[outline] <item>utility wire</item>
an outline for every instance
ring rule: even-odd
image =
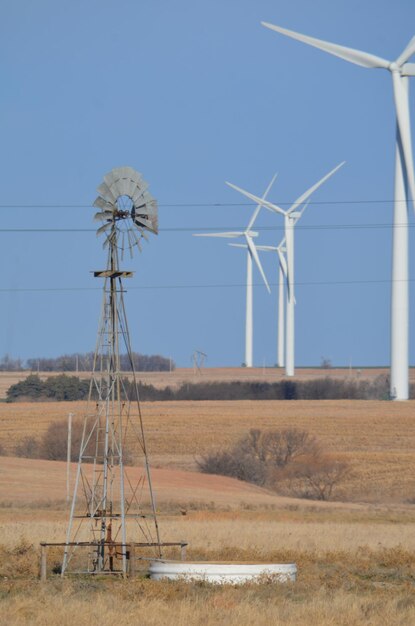
[[[223,283],[221,284],[194,284],[182,285],[178,284],[174,285],[150,285],[132,286],[130,287],[123,285],[125,291],[140,290],[161,290],[204,289],[233,288],[246,288],[246,284],[242,283]],[[390,284],[393,282],[415,282],[415,279],[409,279],[406,281],[392,281],[392,279],[372,279],[370,280],[355,280],[333,281],[312,281],[296,282],[294,286],[342,286],[357,285],[380,284]],[[37,292],[63,292],[86,291],[102,291],[102,287],[35,287],[33,288],[0,288],[0,293],[13,293],[20,292],[24,293]],[[263,287],[263,283],[253,283],[252,287]],[[278,283],[268,283],[273,287],[277,287]]]
[[[338,224],[296,225],[296,230],[375,230],[379,230],[393,228],[415,228],[415,223],[402,223],[394,225],[391,223],[378,223],[366,224]],[[92,228],[0,228],[0,233],[96,233],[96,229]],[[202,227],[197,226],[189,227],[171,227],[159,228],[159,232],[187,232],[196,234],[202,232],[210,232],[214,233],[224,231],[245,231],[246,226],[234,226],[224,225],[226,226]],[[267,231],[284,231],[284,226],[253,226],[254,231],[266,232]]]
[[[202,203],[198,202],[196,203],[158,203],[158,207],[186,208],[199,207],[228,207],[249,206],[247,207],[257,206],[257,203],[251,202],[208,202]],[[393,204],[397,202],[402,203],[408,202],[406,199],[396,200],[366,199],[368,200],[339,200],[317,201],[309,201],[309,205],[313,205],[366,204]],[[98,210],[90,204],[59,204],[0,204],[0,209],[17,208],[44,208],[48,209],[55,208],[87,208],[93,210]],[[274,203],[280,206],[291,206],[296,201],[276,201]]]

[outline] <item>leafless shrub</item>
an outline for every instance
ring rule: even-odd
[[[286,475],[288,479],[290,490],[296,497],[315,499],[324,501],[332,499],[334,492],[339,485],[349,475],[351,470],[349,464],[328,456],[329,455],[318,455],[320,456],[310,458],[295,462],[290,468]]]
[[[15,456],[19,457],[30,458],[39,458],[39,451],[40,447],[39,442],[35,437],[31,436],[25,436],[15,447],[14,452]]]
[[[259,485],[263,485],[265,481],[265,475],[264,466],[257,460],[251,456],[239,456],[232,451],[228,452],[218,452],[202,456],[201,458],[196,461],[199,469],[202,473],[215,474],[232,477],[241,480]]]
[[[37,440],[33,437],[27,437],[19,442],[15,449],[16,456],[49,460],[67,460],[68,432],[68,423],[66,419],[51,423],[41,439]],[[72,421],[71,444],[71,461],[77,461],[79,457],[84,427],[84,419],[77,419]],[[98,462],[102,462],[103,454],[103,439],[101,436],[97,445],[96,433],[94,431],[86,447],[85,454],[91,458],[97,456]],[[123,459],[125,465],[131,465],[133,460],[133,456],[126,445],[123,450]],[[88,426],[86,432],[89,432]]]
[[[265,485],[277,491],[283,490],[298,497],[327,500],[331,498],[336,488],[349,473],[348,465],[324,454],[316,438],[306,431],[293,428],[263,432],[258,429],[253,429],[229,450],[214,453],[203,456],[197,463],[200,471],[204,472],[229,476],[259,485]]]
[[[315,457],[320,453],[320,448],[315,437],[305,431],[294,428],[290,428],[279,431],[271,431],[265,432],[262,436],[262,446],[265,462],[268,466],[273,467],[282,468],[293,462],[299,458],[304,456]]]
[[[67,420],[59,420],[51,423],[43,436],[41,441],[39,458],[50,460],[67,460],[67,448],[68,426]],[[78,419],[72,421],[71,448],[71,460],[74,461],[78,460],[83,430],[83,419]]]

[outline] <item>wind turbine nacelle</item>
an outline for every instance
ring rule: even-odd
[[[290,218],[292,218],[296,219],[300,218],[302,213],[298,211],[294,211],[289,214]]]

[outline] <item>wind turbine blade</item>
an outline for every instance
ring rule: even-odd
[[[296,210],[298,206],[305,202],[313,192],[317,189],[337,171],[341,167],[346,163],[344,161],[338,165],[321,179],[315,184],[300,196],[290,208],[287,213],[289,214]]]
[[[291,290],[291,281],[289,280],[288,273],[288,266],[287,261],[284,255],[280,249],[277,249],[279,260],[280,267],[283,273],[286,285],[287,293],[288,298],[290,298]],[[294,304],[296,304],[296,300],[294,295]]]
[[[397,121],[403,152],[408,182],[409,191],[414,209],[415,211],[415,181],[413,157],[411,141],[411,136],[409,110],[408,95],[407,91],[403,83],[402,78],[398,72],[392,72]]]
[[[415,63],[407,63],[402,66],[401,73],[404,76],[415,76]]]
[[[240,237],[244,235],[244,231],[230,231],[232,232],[210,233],[195,233],[191,236],[199,237],[232,238],[236,238]]]
[[[245,233],[245,238],[250,252],[252,257],[253,257],[262,277],[266,287],[269,293],[271,293],[271,291],[266,277],[259,258],[256,248],[251,238],[246,234]]]
[[[258,215],[261,208],[261,207],[260,203],[256,208],[246,229],[247,232],[249,232],[254,224],[255,221]],[[277,172],[272,178],[264,193],[262,197],[263,201],[267,196],[274,183],[277,176]]]
[[[285,238],[284,236],[283,238],[279,244],[277,248],[278,249],[282,250],[284,248],[286,239]]]
[[[298,33],[266,22],[261,22],[263,26],[297,40],[327,52],[333,55],[360,66],[371,68],[378,68],[389,69],[390,62],[380,57],[361,51],[325,41]]]
[[[415,36],[411,38],[411,39],[406,47],[396,61],[397,65],[400,66],[404,64],[415,52]]]
[[[231,183],[226,182],[227,185],[244,195],[256,203],[269,209],[272,211],[279,213],[286,216],[286,212],[276,205],[265,200],[248,192],[237,186]]]
[[[298,217],[295,222],[296,224],[302,216],[304,212],[309,205],[310,201],[308,200],[304,205],[302,209],[301,209],[299,213],[300,213]]]
[[[247,249],[247,244],[237,244],[229,243],[228,246],[238,248],[242,248]]]
[[[281,251],[277,249],[278,254],[279,262],[285,278],[287,280],[288,275],[288,271],[287,262],[285,258],[285,257]],[[288,287],[289,289],[289,284]]]
[[[275,252],[277,251],[277,247],[273,246],[269,246],[265,245],[261,246],[260,244],[260,246],[256,246],[256,249],[260,251],[271,252]],[[231,245],[233,244],[228,244]]]

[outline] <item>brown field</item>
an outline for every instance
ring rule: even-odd
[[[48,583],[41,585],[37,579],[39,540],[62,541],[69,512],[65,503],[65,463],[0,457],[0,622],[5,624],[51,626],[58,620],[64,625],[136,625],[260,625],[308,626],[415,625],[415,506],[407,502],[415,498],[415,402],[396,403],[369,401],[242,401],[238,402],[197,402],[143,403],[143,414],[151,457],[162,539],[169,541],[188,540],[190,560],[250,560],[297,563],[299,574],[295,585],[260,584],[243,587],[216,588],[205,584],[163,583],[139,577],[127,581],[109,580],[61,579],[50,571]],[[353,464],[353,473],[339,494],[343,501],[324,503],[285,498],[233,479],[197,474],[194,470],[196,456],[231,444],[253,427],[267,429],[289,426],[304,428],[317,436],[328,451],[338,454]],[[9,452],[24,435],[40,437],[52,420],[65,419],[69,411],[82,415],[85,403],[21,403],[0,405],[0,442]],[[49,566],[59,563],[61,556],[58,552],[51,554]]]
[[[261,382],[275,382],[285,378],[284,370],[280,368],[245,368],[241,367],[231,368],[211,368],[207,367],[196,373],[192,368],[178,368],[171,372],[138,372],[137,375],[140,381],[147,384],[151,384],[158,388],[169,386],[175,388],[185,383],[212,382],[248,381]],[[379,376],[388,374],[389,370],[385,368],[332,368],[328,369],[316,368],[296,368],[296,379],[305,380],[328,377],[340,379],[371,380]],[[0,372],[0,399],[5,398],[7,389],[12,385],[26,378],[31,372],[26,371],[22,372]],[[67,372],[68,375],[76,375],[82,378],[89,378],[90,372]],[[39,372],[41,379],[61,374],[58,372]],[[410,382],[415,384],[415,368],[410,368]]]
[[[399,403],[376,401],[343,400],[343,401],[241,401],[164,402],[143,403],[143,415],[151,458],[154,466],[191,470],[196,470],[195,458],[210,451],[228,446],[253,428],[269,429],[293,426],[307,430],[318,438],[328,452],[336,453],[352,464],[353,473],[344,486],[342,497],[349,500],[400,502],[415,498],[415,401]],[[0,404],[0,444],[12,455],[15,444],[25,435],[41,436],[52,421],[65,419],[69,411],[81,416],[86,403],[30,403]]]

